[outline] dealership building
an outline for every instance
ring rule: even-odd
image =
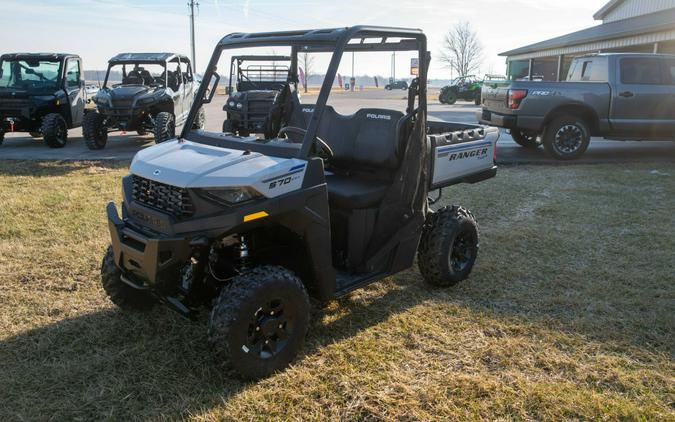
[[[511,79],[529,78],[555,81],[565,79],[572,59],[578,56],[602,52],[675,53],[675,0],[611,0],[592,16],[597,20],[602,21],[602,24],[555,38],[505,52],[499,55],[507,57],[507,73]]]

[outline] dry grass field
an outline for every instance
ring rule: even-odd
[[[313,323],[301,356],[289,370],[255,383],[243,383],[218,370],[206,348],[205,319],[192,323],[159,306],[148,313],[127,314],[113,307],[99,287],[98,268],[109,238],[103,210],[107,200],[120,200],[120,179],[128,164],[0,162],[0,420],[36,421],[151,420],[502,420],[675,420],[675,165],[647,164],[580,166],[529,166],[502,168],[498,177],[484,183],[445,190],[442,203],[459,203],[473,209],[481,228],[481,251],[471,279],[449,290],[426,287],[414,268],[312,312]]]

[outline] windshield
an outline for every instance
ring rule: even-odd
[[[51,60],[40,60],[20,59],[18,60],[4,60],[0,61],[0,88],[27,90],[33,91],[37,90],[56,89],[58,85],[61,68],[61,61]]]
[[[165,86],[167,77],[166,68],[163,64],[138,62],[136,63],[114,64],[109,67],[105,87],[111,86],[114,87],[121,85]],[[180,75],[180,67],[175,69],[169,69],[169,79],[176,78]]]

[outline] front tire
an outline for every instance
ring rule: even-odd
[[[43,135],[45,143],[51,148],[61,148],[66,145],[68,134],[67,124],[63,117],[57,113],[51,113],[46,115],[43,119],[41,131]]]
[[[123,282],[121,279],[122,273],[115,263],[114,253],[112,247],[113,246],[109,246],[103,259],[101,270],[101,277],[102,287],[111,301],[116,305],[122,309],[129,310],[146,310],[151,308],[155,302],[153,298],[145,291],[136,289]]]
[[[83,121],[83,134],[86,146],[91,150],[101,150],[106,146],[108,137],[107,127],[105,125],[105,117],[97,112],[91,112],[86,114],[85,115]]]
[[[418,251],[418,266],[425,281],[432,286],[443,287],[451,286],[467,278],[472,269],[478,254],[478,229],[476,221],[470,211],[457,206],[443,208],[427,216],[427,221],[424,227]]]
[[[194,122],[192,126],[192,129],[200,130],[204,130],[206,117],[203,107],[200,107],[200,108]]]
[[[234,133],[234,128],[231,120],[227,119],[223,121],[222,130],[223,133]]]
[[[310,302],[305,288],[299,278],[285,268],[278,266],[260,266],[236,277],[224,287],[216,300],[210,316],[208,332],[208,340],[218,359],[232,368],[244,379],[256,379],[268,376],[277,371],[284,369],[296,356],[304,341],[309,325]]]
[[[538,134],[524,131],[517,129],[513,129],[510,133],[514,141],[519,145],[525,148],[530,149],[537,149],[541,144],[537,142]]]
[[[455,104],[457,100],[457,95],[452,91],[450,90],[446,93],[445,98],[445,103],[449,105],[451,105]]]
[[[168,112],[159,112],[155,118],[155,129],[154,127],[155,142],[158,144],[166,141],[175,137],[175,118],[173,114]]]
[[[550,155],[559,160],[571,160],[579,158],[585,152],[589,145],[590,141],[590,131],[587,123],[581,118],[571,115],[563,115],[554,119],[547,127],[543,137],[543,146]]]

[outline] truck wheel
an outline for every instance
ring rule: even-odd
[[[44,137],[45,143],[51,148],[61,148],[66,145],[68,134],[67,124],[61,115],[57,113],[52,113],[46,115],[43,119],[41,131]]]
[[[218,359],[229,366],[246,379],[256,379],[264,377],[284,368],[295,358],[304,341],[309,325],[310,313],[310,304],[308,295],[300,279],[287,269],[279,266],[260,266],[236,277],[224,287],[216,300],[210,316],[208,331],[208,340]]]
[[[424,227],[418,251],[418,266],[425,281],[432,286],[447,287],[455,284],[467,278],[473,268],[478,252],[478,228],[474,217],[469,210],[457,206],[443,208],[427,216],[427,221]]]
[[[203,130],[205,126],[205,118],[206,120],[205,112],[202,106],[200,108],[193,124],[192,129],[194,129]]]
[[[550,155],[559,160],[570,160],[579,158],[585,152],[589,145],[590,141],[590,131],[586,122],[578,117],[571,115],[563,115],[554,119],[547,127],[543,137],[543,144],[546,150]]]
[[[123,309],[128,310],[146,310],[151,308],[155,302],[152,296],[145,291],[136,289],[128,285],[121,280],[121,271],[115,264],[113,249],[109,246],[103,259],[101,270],[101,276],[102,286],[107,295],[114,304]]]
[[[29,135],[34,138],[40,138],[42,137],[42,133],[40,132],[29,132]]]
[[[155,118],[155,126],[154,130],[155,142],[158,144],[173,138],[175,137],[175,119],[173,114],[168,112],[159,112]]]
[[[541,145],[537,142],[538,134],[516,129],[510,131],[511,136],[516,143],[521,146],[528,149],[536,149]]]
[[[107,128],[104,123],[106,117],[96,112],[86,113],[83,119],[83,134],[86,146],[91,150],[101,150],[106,146],[108,135]]]

